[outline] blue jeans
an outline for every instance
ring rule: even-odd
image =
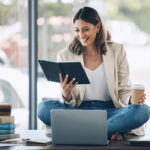
[[[38,116],[40,120],[44,123],[49,126],[51,126],[50,111],[50,110],[55,109],[80,109],[85,110],[83,109],[94,110],[106,110],[107,112],[107,120],[108,134],[111,134],[119,132],[120,133],[125,133],[137,128],[141,126],[149,120],[150,116],[150,108],[148,105],[144,104],[141,106],[137,104],[132,104],[127,107],[121,108],[115,108],[113,102],[111,101],[106,102],[93,100],[94,101],[83,101],[81,105],[78,107],[74,108],[65,104],[60,103],[58,100],[48,100],[41,102],[38,107]]]

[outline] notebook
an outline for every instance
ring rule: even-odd
[[[58,62],[43,60],[39,60],[39,62],[44,73],[48,81],[59,82],[60,82],[59,75],[59,73],[61,73],[63,77],[63,80],[68,73],[69,77],[68,82],[70,82],[73,78],[77,78],[76,79],[73,83],[78,82],[78,84],[90,84],[90,83],[86,74],[80,62]]]
[[[52,140],[52,144],[71,145],[106,145],[108,144],[107,135],[107,112],[104,110],[74,110],[56,109],[52,109],[50,115],[51,113],[51,122]]]

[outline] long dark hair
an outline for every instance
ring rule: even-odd
[[[82,9],[81,7],[75,15],[73,19],[73,23],[75,23],[76,20],[80,19],[84,21],[92,24],[96,26],[99,22],[101,24],[100,27],[100,31],[97,33],[95,41],[95,45],[97,50],[100,54],[106,54],[107,50],[106,45],[106,40],[111,41],[111,37],[110,33],[106,30],[104,25],[99,15],[96,10],[90,7],[83,7]],[[83,47],[82,45],[79,40],[78,40],[76,36],[75,36],[69,46],[69,50],[75,54],[79,55],[83,53],[85,49],[84,45]]]

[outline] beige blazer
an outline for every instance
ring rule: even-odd
[[[103,59],[104,67],[106,75],[107,85],[108,83],[108,89],[113,102],[116,108],[123,107],[125,107],[129,105],[129,100],[131,93],[131,83],[129,77],[129,68],[126,56],[126,53],[124,49],[123,50],[123,45],[112,42],[107,42],[107,51],[106,55],[103,55]],[[77,107],[82,103],[85,92],[85,86],[87,85],[77,85],[72,91],[72,101],[71,99],[70,103],[66,102],[65,101],[61,94],[59,99],[61,103],[67,103],[67,104],[72,106],[73,107]],[[81,55],[79,56],[72,53],[67,49],[64,49],[57,53],[57,61],[62,62],[68,62],[70,61],[81,62],[81,63],[84,69],[83,55]],[[137,135],[143,135],[144,133],[144,126],[141,127],[135,130],[133,130],[131,131]]]
[[[107,83],[108,85],[108,89],[111,97],[116,108],[128,106],[129,100],[131,93],[131,84],[129,78],[129,70],[128,63],[126,57],[126,53],[121,44],[119,44],[112,42],[108,42],[107,45],[107,51],[106,55],[103,55],[103,60],[106,76]],[[57,54],[57,61],[67,62],[70,61],[74,61],[81,62],[81,63],[84,69],[83,55],[81,55],[79,56],[72,53],[67,49],[64,49]],[[67,103],[74,107],[77,107],[82,103],[85,92],[85,86],[87,85],[77,85],[72,91],[72,99],[70,103]],[[60,96],[60,100],[63,104],[65,102],[62,96]]]

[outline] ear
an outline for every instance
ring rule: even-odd
[[[97,32],[99,32],[101,25],[101,23],[99,23],[95,26],[97,27]]]

